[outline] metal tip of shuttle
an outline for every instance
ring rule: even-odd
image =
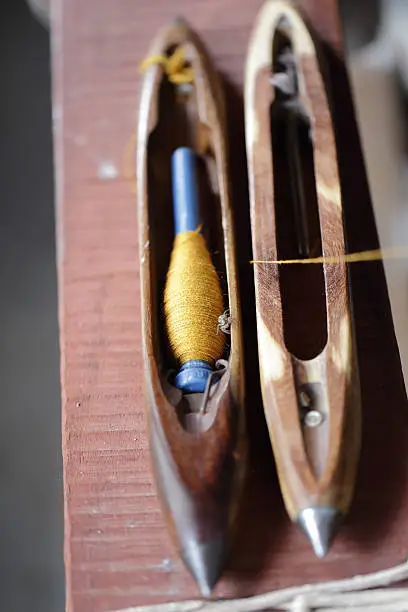
[[[218,537],[206,542],[193,542],[182,551],[181,555],[185,564],[197,583],[203,597],[209,597],[213,590],[222,572],[225,562],[227,554],[226,539],[222,537]]]
[[[338,509],[327,506],[317,506],[304,509],[298,514],[297,522],[309,540],[317,557],[321,558],[325,557],[338,530],[343,519],[343,515]]]

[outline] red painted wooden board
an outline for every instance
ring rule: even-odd
[[[349,519],[325,561],[316,560],[303,536],[290,524],[283,509],[261,406],[258,377],[250,243],[249,217],[244,150],[242,96],[243,66],[249,31],[262,0],[177,0],[170,2],[163,0],[55,0],[53,20],[53,58],[58,258],[60,312],[67,587],[68,612],[110,612],[139,604],[197,597],[196,587],[173,551],[157,502],[149,461],[143,391],[140,322],[136,202],[124,171],[124,151],[136,125],[140,81],[139,64],[158,28],[176,15],[184,15],[201,35],[226,81],[234,206],[236,211],[244,315],[248,389],[247,407],[251,440],[251,472],[237,540],[228,568],[215,593],[218,597],[244,595],[290,585],[376,570],[401,561],[408,551],[407,491],[408,411],[381,263],[354,264],[351,268],[364,413],[363,448],[355,499]],[[323,58],[330,83],[350,252],[377,247],[376,233],[341,48],[341,35],[335,0],[304,0],[302,4],[323,43]]]

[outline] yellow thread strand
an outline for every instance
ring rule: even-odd
[[[164,309],[167,332],[170,346],[176,359],[181,365],[190,360],[203,360],[213,366],[216,360],[222,356],[225,340],[224,334],[217,334],[218,318],[224,310],[223,301],[218,275],[214,267],[203,237],[196,231],[187,231],[175,237],[164,293]]]
[[[161,54],[149,56],[142,61],[140,68],[142,72],[144,72],[153,65],[161,65],[169,81],[176,85],[194,82],[194,76],[193,69],[187,64],[183,49],[180,45],[175,50],[173,54],[169,56]]]
[[[353,263],[369,261],[376,261],[386,259],[398,259],[408,257],[408,245],[402,245],[398,246],[364,251],[336,256],[323,256],[306,259],[265,260],[251,260],[250,264],[274,264],[278,265],[303,264],[324,264],[347,263]]]
[[[157,55],[152,55],[147,57],[141,62],[140,67],[141,72],[144,73],[147,69],[153,65],[160,65],[165,66],[168,60],[167,56],[159,54]]]
[[[185,63],[185,59],[183,50],[181,46],[177,46],[172,55],[167,58],[167,70],[170,75],[179,73],[183,70]]]

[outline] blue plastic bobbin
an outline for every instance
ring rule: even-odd
[[[186,393],[195,393],[204,392],[208,378],[212,371],[212,369],[207,362],[200,360],[190,360],[183,365],[180,369],[174,380],[174,385]]]
[[[184,232],[197,230],[200,224],[199,202],[196,172],[196,157],[193,149],[182,147],[174,151],[172,158],[172,185],[174,226],[176,235]],[[191,360],[182,365],[182,366],[174,381],[174,385],[185,393],[203,393],[206,388],[208,378],[212,371],[211,367],[207,362],[200,360]]]

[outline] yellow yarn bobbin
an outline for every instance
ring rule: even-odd
[[[222,355],[225,341],[224,333],[217,333],[218,325],[218,317],[223,313],[223,299],[218,276],[213,264],[204,239],[198,231],[186,231],[175,237],[164,293],[164,309],[167,332],[170,346],[177,361],[182,365],[191,360],[203,360],[213,367],[215,363]]]

